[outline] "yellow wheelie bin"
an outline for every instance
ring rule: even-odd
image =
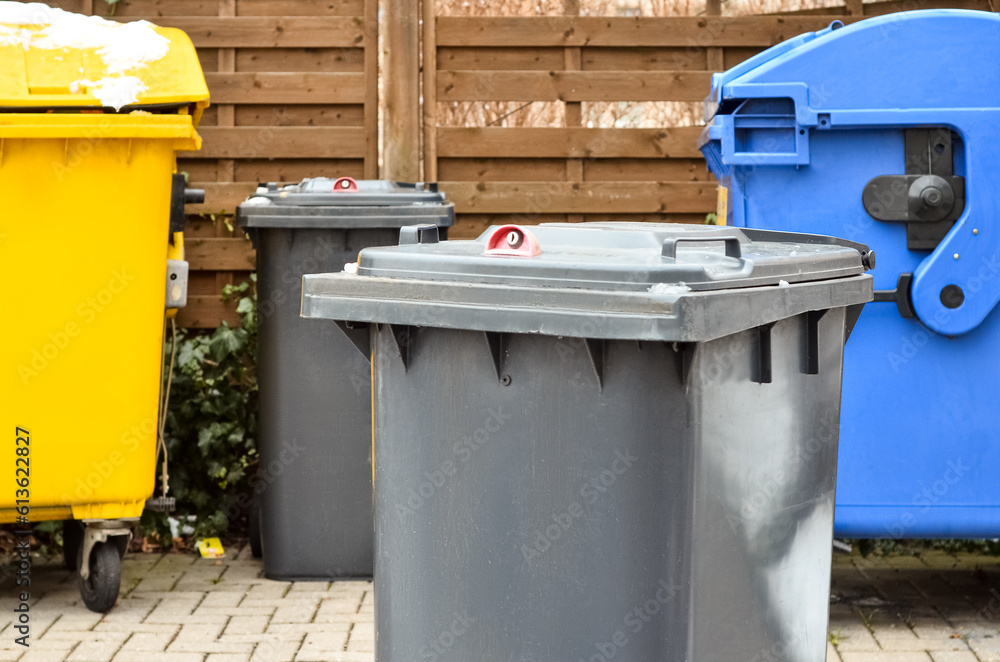
[[[78,523],[66,532],[67,559],[76,559],[83,602],[94,611],[108,611],[118,598],[121,562],[133,528],[153,492],[160,424],[162,353],[165,319],[186,302],[187,263],[183,261],[184,202],[197,198],[176,171],[176,151],[200,148],[197,125],[208,102],[208,92],[193,44],[183,32],[142,23],[121,24],[30,4],[4,3],[0,26],[0,273],[6,286],[0,348],[0,415],[4,452],[11,475],[0,493],[0,523],[63,520]]]

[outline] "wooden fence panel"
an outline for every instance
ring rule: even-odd
[[[394,16],[396,29],[419,31],[423,68],[418,72],[409,42],[409,64],[382,72],[385,77],[422,76],[419,100],[413,97],[413,81],[392,80],[389,88],[409,113],[417,112],[420,136],[392,144],[421,144],[423,178],[439,183],[455,202],[459,221],[451,237],[475,236],[492,223],[603,220],[702,222],[716,205],[715,185],[696,146],[702,127],[606,128],[586,124],[588,103],[670,102],[693,108],[707,95],[711,73],[727,69],[780,41],[827,25],[835,18],[845,21],[916,8],[949,7],[991,10],[996,0],[896,0],[872,3],[848,0],[841,6],[784,15],[721,17],[721,0],[707,0],[701,17],[582,17],[578,0],[563,0],[564,17],[435,17],[433,0],[423,0],[421,27],[412,15]],[[206,189],[206,203],[191,207],[186,237],[191,271],[188,306],[178,317],[187,327],[214,327],[222,320],[236,322],[233,303],[220,300],[222,287],[245,280],[255,268],[255,252],[232,222],[232,211],[260,181],[294,182],[308,176],[379,177],[378,0],[121,0],[110,7],[102,0],[49,0],[48,4],[71,11],[109,15],[123,21],[142,19],[186,30],[196,45],[213,100],[202,121],[203,150],[180,154],[177,167],[188,174],[190,185]],[[562,104],[562,127],[448,126],[439,112],[443,105],[496,102]],[[414,126],[410,115],[391,126]]]
[[[425,80],[425,90],[431,86],[430,108],[425,108],[425,171],[438,179],[456,205],[458,222],[452,237],[474,236],[490,222],[574,221],[604,219],[703,222],[716,205],[715,186],[696,146],[701,126],[679,126],[656,128],[592,128],[584,125],[583,104],[594,102],[701,102],[708,92],[711,74],[799,33],[825,28],[831,22],[831,15],[721,17],[718,0],[707,0],[705,17],[637,18],[579,16],[577,3],[566,3],[566,17],[433,17],[430,3],[424,4],[425,39],[434,38],[433,49],[424,44],[425,59],[437,65]],[[447,127],[434,116],[443,104],[465,102],[539,102],[565,103],[565,127]],[[838,18],[846,22],[857,19],[844,11]]]
[[[191,269],[188,305],[177,317],[181,326],[214,328],[223,319],[235,324],[234,302],[224,303],[219,296],[223,286],[244,281],[255,268],[255,253],[238,228],[232,228],[232,212],[260,181],[297,181],[309,175],[377,177],[378,157],[377,110],[377,0],[121,0],[111,7],[101,0],[56,0],[48,3],[71,11],[93,13],[123,21],[145,19],[162,26],[185,29],[198,50],[213,104],[205,114],[200,131],[204,141],[203,150],[179,154],[178,169],[187,173],[190,185],[206,189],[206,203],[189,207],[186,250]]]

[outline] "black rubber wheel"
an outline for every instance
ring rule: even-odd
[[[121,558],[117,547],[112,540],[106,542],[98,542],[91,549],[89,578],[85,580],[78,575],[78,584],[81,596],[85,605],[92,611],[100,613],[108,612],[116,603],[119,595],[121,579]]]
[[[78,567],[77,562],[77,558],[81,549],[84,529],[82,523],[77,520],[63,520],[63,559],[64,567],[69,570],[76,570]]]
[[[248,515],[248,525],[249,541],[251,552],[253,558],[263,558],[263,550],[261,530],[262,528],[261,524],[262,512],[258,496],[254,494]]]

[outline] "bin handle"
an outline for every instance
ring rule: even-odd
[[[720,236],[716,233],[699,233],[695,232],[685,236],[672,237],[668,237],[663,241],[661,253],[662,257],[671,258],[676,259],[677,244],[681,242],[697,242],[720,241],[724,242],[726,254],[729,257],[738,258],[742,257],[740,236]]]

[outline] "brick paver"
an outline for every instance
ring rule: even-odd
[[[9,578],[0,581],[0,662],[374,662],[374,609],[370,582],[277,582],[262,578],[262,566],[245,549],[231,550],[231,559],[207,560],[191,555],[129,555],[124,562],[121,600],[109,615],[92,614],[81,604],[73,575],[54,563],[35,562],[32,578],[32,644],[29,651],[15,644],[8,598],[14,591]],[[921,555],[863,559],[857,555],[834,557],[828,662],[1000,662],[1000,558],[930,552]]]

